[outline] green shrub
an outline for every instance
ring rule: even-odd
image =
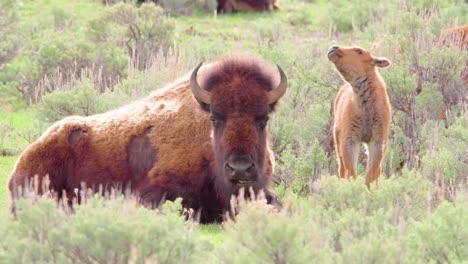
[[[332,263],[337,259],[337,255],[333,253],[331,249],[325,247],[324,242],[325,240],[324,235],[317,224],[311,221],[304,215],[291,215],[285,210],[279,213],[274,212],[270,207],[260,201],[256,201],[243,206],[240,213],[236,218],[235,222],[225,224],[227,238],[224,245],[220,250],[218,254],[219,260],[214,263],[318,263]]]
[[[0,242],[0,262],[14,263],[20,261],[46,263],[121,263],[154,261],[158,263],[195,263],[201,260],[207,250],[211,250],[212,245],[196,233],[196,226],[180,215],[181,201],[167,202],[160,211],[150,210],[136,206],[136,201],[118,197],[109,200],[97,195],[88,199],[85,204],[75,206],[74,213],[67,213],[58,207],[55,201],[41,199],[33,204],[26,200],[19,201],[16,219],[10,217],[2,220],[0,227],[0,234],[3,238]]]
[[[277,108],[277,113],[273,114],[269,123],[269,128],[272,135],[272,147],[281,159],[279,161],[279,174],[285,177],[290,183],[295,182],[298,191],[307,190],[307,184],[311,183],[321,175],[335,173],[330,167],[335,158],[333,151],[332,138],[330,129],[332,120],[331,109],[333,98],[342,82],[339,74],[334,71],[324,55],[328,47],[318,41],[300,48],[291,47],[273,48],[271,52],[266,48],[262,50],[266,57],[271,61],[279,64],[286,69],[292,64],[295,70],[288,72],[288,92],[281,100]],[[324,50],[317,51],[316,45],[320,45]],[[281,56],[275,55],[282,52]]]
[[[278,164],[281,172],[280,177],[289,187],[290,185],[296,194],[303,195],[308,195],[311,191],[310,189],[312,184],[319,179],[324,172],[328,159],[317,141],[315,141],[312,146],[305,146],[301,145],[298,149],[293,149],[289,144],[281,154],[281,160]]]
[[[55,122],[67,116],[74,115],[87,116],[113,109],[127,101],[126,96],[117,91],[113,92],[109,92],[99,95],[90,80],[85,80],[76,83],[72,89],[67,91],[57,91],[44,96],[41,103],[37,105],[37,108],[39,119],[48,122]]]
[[[466,225],[468,221],[468,208],[466,202],[459,201],[454,204],[446,202],[442,203],[434,212],[431,216],[419,222],[411,222],[408,226],[408,231],[405,237],[405,258],[407,262],[440,263],[460,263],[465,262],[468,258],[468,254],[467,250],[468,244],[468,229]]]
[[[92,12],[80,13],[88,9],[82,7],[72,13],[73,8],[68,8],[60,5],[77,5],[61,2],[56,4],[57,0],[52,3],[36,3],[28,2],[27,7],[18,7],[18,21],[15,28],[17,38],[21,43],[21,47],[10,61],[0,68],[0,81],[5,83],[7,87],[13,87],[21,94],[27,103],[37,102],[43,94],[55,90],[67,79],[80,75],[80,69],[85,66],[90,66],[94,63],[89,61],[87,55],[91,49],[84,40],[82,33],[82,22],[94,16]],[[34,8],[40,9],[42,12],[33,12]]]
[[[219,262],[228,263],[302,263],[306,262],[341,263],[398,263],[405,255],[402,237],[406,234],[408,223],[424,221],[433,217],[431,211],[433,206],[432,197],[434,192],[432,184],[416,172],[404,170],[399,178],[381,179],[378,189],[368,190],[361,177],[356,180],[342,180],[335,177],[323,178],[318,182],[313,193],[305,199],[292,195],[282,194],[285,208],[280,212],[276,212],[260,200],[241,205],[240,212],[235,221],[225,224],[227,238],[218,255]],[[234,251],[238,254],[229,254]]]
[[[14,34],[17,29],[18,25],[18,21],[17,6],[16,1],[10,0],[3,0],[0,4],[0,39],[3,41],[0,41],[0,70],[2,65],[6,63],[12,59],[19,48],[20,44],[18,36]]]
[[[466,143],[468,139],[468,124],[466,117],[462,116],[456,120],[454,124],[447,129],[443,129],[441,124],[437,125],[429,122],[423,128],[421,138],[426,143],[421,154],[422,158],[421,163],[421,171],[424,176],[434,182],[438,189],[438,195],[440,199],[447,199],[454,201],[459,193],[459,189],[463,189],[467,182],[466,172],[468,168],[466,157]]]
[[[441,30],[468,22],[468,6],[463,0],[411,1],[396,0],[381,2],[335,0],[331,2],[303,0],[280,1],[284,10],[270,13],[244,13],[210,16],[215,1],[159,1],[166,9],[151,5],[135,6],[132,0],[109,7],[98,1],[20,1],[4,0],[0,6],[0,111],[25,106],[20,101],[38,103],[39,119],[18,113],[4,119],[0,128],[0,145],[19,153],[30,142],[36,139],[48,122],[71,114],[88,115],[112,109],[133,98],[139,98],[183,75],[201,60],[209,61],[222,54],[239,51],[258,55],[284,69],[288,77],[288,91],[277,106],[269,124],[273,149],[277,157],[276,176],[284,181],[275,189],[285,205],[283,211],[275,213],[257,201],[244,206],[235,222],[215,226],[217,242],[214,246],[199,237],[197,225],[186,221],[179,215],[180,205],[173,204],[177,213],[146,210],[123,198],[103,202],[100,197],[91,199],[89,203],[77,206],[74,215],[58,209],[55,202],[40,200],[33,205],[23,203],[17,219],[0,217],[0,262],[63,263],[86,262],[141,263],[145,261],[177,263],[223,262],[230,263],[312,262],[329,263],[441,263],[466,261],[466,202],[461,202],[466,191],[466,171],[467,113],[462,101],[466,90],[461,76],[468,54],[456,48],[441,47],[437,41]],[[343,81],[326,56],[328,46],[335,45],[358,45],[371,50],[374,55],[388,57],[392,62],[391,68],[380,71],[385,80],[393,109],[391,135],[378,188],[367,189],[364,183],[365,164],[358,164],[358,180],[344,180],[328,176],[337,173],[331,134],[332,121],[331,104]],[[443,106],[447,106],[448,120],[436,120]],[[3,178],[4,185],[14,160],[10,159]],[[213,239],[212,231],[204,231],[203,238]],[[192,13],[192,17],[176,16]]]
[[[398,175],[403,167],[407,159],[407,157],[402,148],[402,146],[408,146],[410,140],[404,133],[400,127],[393,124],[391,124],[390,130],[392,134],[391,136],[392,140],[389,141],[382,164],[382,172],[384,176]]]
[[[399,263],[401,256],[401,246],[396,235],[390,235],[383,233],[379,230],[373,230],[357,241],[347,247],[343,252],[343,263]],[[380,219],[374,219],[374,221],[378,221]],[[394,229],[391,231],[397,233]]]
[[[370,4],[366,1],[358,0],[351,3],[347,1],[337,0],[329,1],[329,9],[327,13],[329,15],[328,19],[330,24],[334,25],[339,32],[364,29],[369,23],[374,22],[384,16],[388,7],[394,3],[388,2],[377,2]]]
[[[74,85],[75,81],[84,77],[90,79],[98,91],[102,92],[115,87],[121,79],[126,77],[129,64],[142,70],[149,68],[161,58],[168,59],[169,54],[174,46],[174,22],[165,16],[162,9],[153,5],[145,5],[139,8],[129,4],[119,3],[96,15],[90,15],[83,19],[80,11],[70,14],[70,10],[57,6],[50,5],[43,8],[45,14],[51,14],[47,17],[34,17],[41,21],[40,25],[56,25],[36,28],[37,25],[32,26],[36,31],[20,23],[16,31],[21,31],[24,27],[35,32],[23,36],[24,48],[3,67],[0,67],[0,80],[6,84],[0,83],[0,91],[8,88],[8,93],[13,92],[14,97],[7,100],[16,99],[19,91],[28,103],[39,101],[42,95]],[[2,55],[1,49],[3,44],[13,46],[3,41],[0,45],[0,59]]]
[[[424,218],[427,211],[432,206],[431,201],[435,191],[431,182],[423,178],[417,171],[410,171],[403,169],[401,177],[379,178],[378,190],[373,184],[370,191],[364,183],[364,177],[360,177],[356,180],[350,180],[340,179],[336,177],[329,177],[322,180],[317,190],[320,195],[313,199],[315,206],[319,206],[325,208],[332,208],[338,212],[344,211],[350,209],[356,209],[365,213],[371,213],[379,209],[388,210],[392,210],[392,223],[397,224],[401,218],[405,220],[412,218],[417,219]]]
[[[356,180],[345,180],[334,177],[322,179],[314,194],[309,197],[306,208],[310,211],[314,218],[320,225],[327,238],[327,245],[336,251],[341,253],[344,262],[373,263],[391,263],[398,262],[402,255],[400,237],[405,228],[406,223],[411,219],[416,220],[424,219],[429,216],[432,198],[434,192],[432,184],[416,173],[403,170],[402,177],[379,180],[379,188],[368,190],[364,183],[364,179],[360,177]]]
[[[58,210],[55,202],[51,200],[40,202],[34,206],[24,199],[18,203],[18,208],[22,209],[17,211],[16,221],[11,215],[6,219],[2,220],[2,225],[0,225],[0,233],[3,233],[2,240],[0,243],[0,258],[1,262],[12,263],[22,260],[25,262],[35,262],[48,263],[55,262],[70,263],[70,261],[66,261],[64,254],[59,250],[58,245],[54,245],[51,237],[56,232],[55,228],[65,224],[66,219],[64,211]]]
[[[423,124],[430,120],[436,120],[445,105],[452,114],[448,117],[447,124],[453,123],[454,117],[460,114],[461,109],[456,106],[461,103],[463,94],[460,89],[464,88],[461,73],[465,66],[466,56],[461,49],[441,47],[437,43],[441,30],[451,23],[450,19],[442,15],[446,2],[442,1],[425,10],[421,1],[407,7],[392,8],[401,11],[394,14],[394,18],[387,16],[383,17],[381,22],[374,23],[358,35],[365,38],[372,37],[376,43],[375,49],[392,60],[392,66],[381,73],[386,82],[389,96],[394,114],[392,132],[398,127],[398,133],[393,134],[399,138],[393,138],[393,151],[399,150],[401,154],[406,156],[402,161],[410,168],[417,166],[420,161],[423,142],[420,136]],[[467,7],[460,5],[462,9]],[[415,10],[423,10],[415,13]]]
[[[165,17],[162,8],[153,4],[143,4],[139,9],[133,5],[120,2],[106,9],[102,16],[89,22],[88,33],[91,40],[100,45],[106,46],[107,42],[127,50],[128,57],[136,68],[143,70],[151,67],[152,63],[156,63],[155,59],[160,52],[167,58],[171,48],[174,48],[174,30],[175,24],[174,20]]]

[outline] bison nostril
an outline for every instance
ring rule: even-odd
[[[225,165],[225,169],[228,173],[229,172],[243,173],[252,171],[255,167],[256,166],[252,163],[228,163]]]
[[[244,154],[245,155],[232,154],[227,160],[224,164],[224,170],[227,175],[226,175],[231,181],[236,182],[242,181],[241,185],[247,182],[252,182],[257,176],[256,165],[254,161],[250,155]]]
[[[336,46],[332,46],[328,49],[328,53],[332,52],[338,49],[340,47],[338,46],[334,45]]]

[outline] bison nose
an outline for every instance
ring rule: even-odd
[[[328,50],[328,54],[329,54],[335,51],[340,47],[335,45],[333,46],[331,46]]]
[[[251,157],[247,155],[242,155],[238,156],[234,156],[229,159],[225,164],[225,170],[228,176],[230,181],[236,184],[246,184],[253,183],[256,179],[255,180],[256,174],[255,165]]]
[[[333,61],[342,56],[340,53],[342,53],[339,50],[339,46],[331,46],[328,51],[328,59],[332,61]]]

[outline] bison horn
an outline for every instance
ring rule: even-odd
[[[197,66],[193,71],[191,75],[190,82],[191,89],[194,96],[197,100],[207,104],[210,104],[210,92],[209,92],[204,89],[200,87],[197,81],[197,73],[203,62],[200,62]]]
[[[277,65],[280,75],[280,82],[278,86],[273,90],[269,92],[268,97],[268,101],[267,99],[268,104],[271,104],[276,102],[283,96],[287,89],[287,78],[284,72],[280,66],[278,65]]]

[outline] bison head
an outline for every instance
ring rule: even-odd
[[[335,64],[336,68],[341,74],[344,79],[348,82],[352,82],[356,80],[361,77],[366,76],[370,72],[374,72],[376,67],[384,68],[389,66],[390,62],[387,58],[381,57],[377,57],[373,56],[370,52],[360,47],[347,47],[331,46],[328,51],[328,59]]]
[[[278,66],[280,80],[278,85],[273,85],[274,75],[265,71],[266,66],[254,60],[231,58],[210,66],[201,86],[197,80],[197,73],[202,63],[195,68],[191,76],[190,83],[193,94],[204,110],[209,111],[213,134],[213,146],[215,154],[215,184],[220,188],[225,188],[229,194],[237,193],[241,187],[253,187],[254,191],[264,188],[270,175],[265,175],[267,155],[267,124],[269,116],[276,103],[283,95],[287,88],[287,79],[282,69]]]

